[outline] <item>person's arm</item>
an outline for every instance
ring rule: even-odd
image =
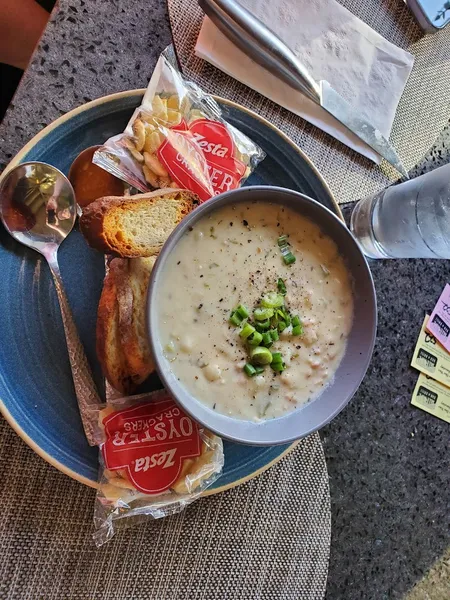
[[[19,68],[25,70],[35,48],[46,25],[49,15],[35,0],[0,0],[0,62],[8,64]]]

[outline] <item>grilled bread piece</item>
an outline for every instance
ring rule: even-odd
[[[126,395],[131,394],[155,370],[148,345],[146,329],[146,298],[149,279],[156,257],[129,259],[114,258],[110,263],[109,270],[104,281],[104,285],[98,309],[97,324],[97,353],[105,376],[114,389]]]
[[[80,222],[80,229],[90,245],[99,250],[122,257],[147,257],[157,255],[168,236],[185,215],[192,211],[198,205],[198,198],[194,193],[187,190],[176,190],[169,188],[127,197],[105,197],[97,200],[84,209]]]
[[[119,331],[122,348],[129,371],[140,384],[155,370],[148,343],[146,325],[146,306],[147,290],[151,273],[156,257],[130,259],[128,263],[128,272],[123,284],[118,286],[119,316]]]
[[[105,278],[98,308],[96,334],[97,355],[100,362],[104,376],[115,389],[126,394],[131,393],[134,385],[128,375],[124,355],[120,341],[119,326],[119,310],[117,288],[117,281],[120,281],[127,266],[127,262],[120,259],[113,259],[110,264],[108,273]]]

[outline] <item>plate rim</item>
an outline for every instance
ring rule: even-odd
[[[40,141],[48,135],[51,131],[80,114],[105,103],[145,94],[146,88],[133,89],[105,95],[77,107],[57,118],[31,138],[11,160],[0,175],[0,183],[12,168],[19,164],[23,157]],[[74,471],[52,456],[42,448],[23,430],[0,398],[0,412],[11,427],[20,438],[39,456],[52,466],[71,478],[91,488],[98,489],[98,483]],[[308,165],[318,178],[329,196],[338,217],[344,220],[341,209],[323,176],[311,160],[298,145],[293,142],[283,131],[255,112],[235,102],[219,96],[212,96],[219,102],[242,111],[271,129],[294,149]],[[270,462],[248,475],[228,484],[212,489],[207,490],[201,495],[206,496],[218,494],[242,484],[258,476],[280,461],[296,447],[300,439],[290,444],[288,448]]]

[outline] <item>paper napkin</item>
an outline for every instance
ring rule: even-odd
[[[334,0],[239,0],[242,4],[285,41],[307,68],[316,81],[325,79],[348,101],[382,132],[384,136],[389,138],[397,106],[412,68],[415,57],[388,41]],[[380,163],[380,157],[370,148],[321,108],[255,63],[236,47],[205,17],[196,46],[196,54],[221,70],[313,124],[376,163]]]

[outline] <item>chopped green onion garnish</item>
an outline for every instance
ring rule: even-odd
[[[277,372],[281,372],[285,370],[286,366],[284,362],[276,362],[278,363],[273,363],[270,365],[273,371]]]
[[[234,310],[231,314],[229,321],[234,325],[236,326],[240,326],[242,321],[242,319]]]
[[[287,265],[294,263],[296,260],[295,256],[292,253],[290,249],[290,245],[287,240],[287,236],[281,236],[278,240],[278,244],[285,263]]]
[[[282,362],[282,354],[279,352],[274,352],[272,355],[272,363],[275,363]]]
[[[268,348],[271,346],[272,346],[273,342],[270,332],[266,332],[262,334],[262,345],[263,345]]]
[[[247,322],[241,331],[240,330],[239,336],[243,339],[245,340],[246,339],[254,332],[255,332],[255,328],[248,323]]]
[[[259,346],[251,350],[250,355],[253,364],[258,365],[264,365],[272,363],[272,355],[270,351],[266,348]]]
[[[286,325],[286,327],[289,327],[291,323],[291,318],[290,316],[286,311],[283,319]]]
[[[252,332],[247,338],[247,342],[252,346],[258,346],[261,342],[263,339],[263,335],[257,331]]]
[[[277,308],[281,307],[284,303],[284,298],[281,294],[274,292],[269,292],[262,297],[261,302],[261,307],[272,308]]]
[[[299,318],[298,315],[296,315],[292,317],[292,326],[295,327],[300,325],[301,323]]]
[[[280,278],[279,277],[277,284],[278,291],[283,295],[286,295],[287,292],[284,280]]]
[[[252,377],[255,375],[256,375],[256,370],[250,363],[246,363],[243,369],[247,376]]]
[[[268,318],[267,320],[263,321],[259,321],[255,322],[255,327],[257,331],[262,332],[268,330],[270,327],[270,322]]]
[[[292,264],[296,262],[296,257],[290,252],[282,257],[286,265],[288,265]]]
[[[241,304],[236,308],[235,313],[236,311],[241,318],[242,316],[242,319],[248,318],[249,316],[249,312],[246,306]]]
[[[253,315],[255,320],[260,321],[264,321],[267,319],[271,318],[274,314],[274,310],[271,308],[256,308],[254,311]]]
[[[249,358],[243,369],[247,376],[253,377],[264,372],[264,366],[270,364],[273,371],[280,373],[286,369],[281,352],[272,352],[268,350],[281,338],[279,334],[292,324],[292,336],[298,336],[303,334],[303,326],[299,315],[291,315],[284,303],[287,290],[285,282],[281,277],[277,279],[277,292],[273,291],[264,294],[259,305],[253,311],[248,309],[245,305],[239,304],[232,312],[229,318],[229,322],[240,328],[239,335],[242,340],[247,343],[246,348]],[[291,253],[287,234],[279,238],[279,248],[287,265],[295,261],[295,256]]]

